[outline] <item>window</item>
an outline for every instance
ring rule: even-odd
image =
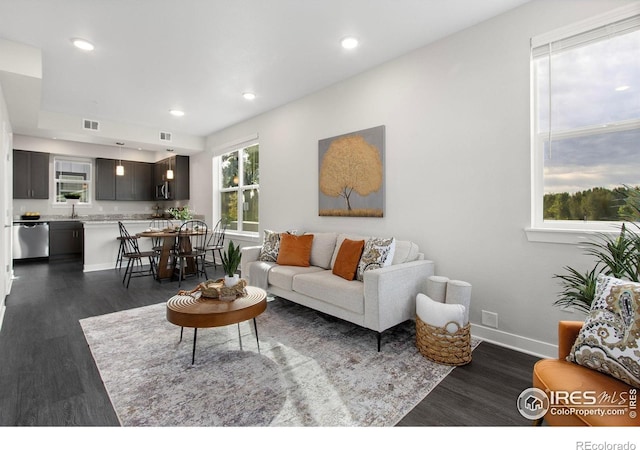
[[[639,9],[635,5],[623,13],[619,10],[609,15],[540,37],[532,39],[532,95],[533,99],[532,154],[533,185],[532,198],[532,228],[585,228],[597,230],[611,229],[611,222],[618,222],[623,219],[628,190],[640,188],[640,20]]]
[[[66,204],[68,199],[78,199],[78,203],[90,203],[92,166],[91,161],[87,160],[59,157],[54,157],[54,175],[55,193],[54,204]]]
[[[232,151],[221,156],[220,161],[220,216],[227,226],[227,230],[233,230],[241,232],[258,233],[259,219],[259,146],[258,143]]]

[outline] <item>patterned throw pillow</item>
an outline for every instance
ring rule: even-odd
[[[358,267],[356,280],[363,281],[364,271],[371,270],[391,265],[393,259],[395,248],[395,238],[383,238],[374,237],[367,239]]]
[[[608,276],[600,275],[597,282],[596,294],[590,311],[567,359],[578,364],[614,377],[632,386],[640,388],[640,350],[638,346],[640,339],[640,316],[638,312],[640,305],[640,284]]]
[[[263,243],[258,259],[261,261],[276,262],[278,256],[281,236],[280,233],[269,230],[264,230],[264,234]]]

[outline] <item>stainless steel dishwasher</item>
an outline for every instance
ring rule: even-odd
[[[37,222],[33,223],[23,222],[13,223],[13,259],[41,258],[49,256],[49,222]]]

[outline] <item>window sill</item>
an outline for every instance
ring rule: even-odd
[[[619,228],[595,229],[561,228],[551,228],[529,227],[524,229],[529,242],[533,242],[556,243],[577,245],[589,240],[592,235],[599,233],[605,233],[615,235],[619,234]]]
[[[260,244],[261,242],[259,234],[257,233],[240,232],[232,230],[225,230],[225,237],[235,237],[242,240],[247,241],[251,241]]]

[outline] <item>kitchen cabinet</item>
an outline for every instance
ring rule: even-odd
[[[95,167],[96,177],[95,186],[96,192],[95,196],[96,200],[116,200],[115,179],[115,173],[116,161],[112,159],[97,158]]]
[[[49,199],[49,153],[36,152],[21,150],[13,150],[13,199]]]
[[[124,176],[117,176],[115,173],[116,166],[120,161],[111,159],[96,158],[96,200],[121,200],[150,201],[154,199],[153,194],[153,183],[152,178],[154,165],[151,163],[128,161],[121,161],[121,162],[124,167]]]
[[[189,200],[190,196],[189,177],[189,156],[176,155],[160,161],[155,164],[154,168],[155,200]],[[173,170],[174,176],[173,180],[167,179],[166,174],[169,169]],[[161,187],[166,181],[168,192],[167,196],[163,195]]]
[[[49,225],[49,256],[50,260],[55,259],[82,259],[84,243],[84,232],[82,223],[75,221],[52,221]]]

